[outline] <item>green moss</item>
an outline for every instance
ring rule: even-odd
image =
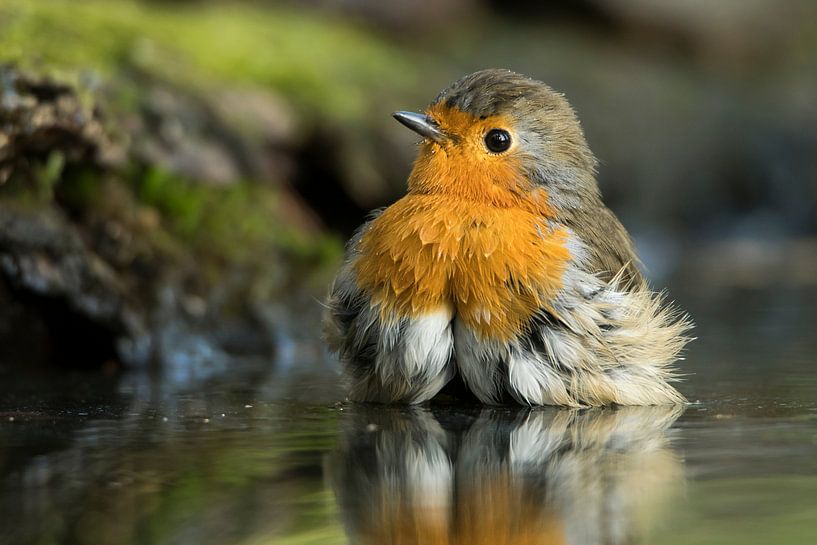
[[[276,88],[307,112],[347,119],[358,118],[364,112],[373,91],[386,82],[391,90],[408,87],[415,78],[416,65],[406,53],[348,23],[313,14],[303,14],[284,9],[231,4],[157,6],[124,0],[4,0],[0,7],[0,59],[29,65],[35,64],[58,72],[91,68],[104,74],[114,73],[124,68],[140,68],[187,86],[251,84]]]
[[[142,176],[133,175],[136,195],[144,203],[156,208],[168,222],[167,227],[199,255],[241,263],[256,263],[277,257],[282,251],[293,257],[316,260],[321,263],[335,259],[337,243],[324,236],[307,234],[280,218],[281,206],[278,192],[273,188],[261,185],[245,183],[222,188],[193,183],[153,167]]]
[[[32,204],[41,204],[50,202],[54,196],[55,187],[60,181],[65,164],[65,156],[60,150],[53,150],[43,160],[30,160],[30,171],[24,176],[14,175],[5,183],[0,185],[0,197],[6,198],[10,197],[17,198],[22,202],[28,202]]]

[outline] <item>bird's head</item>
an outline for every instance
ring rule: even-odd
[[[596,161],[587,144],[576,116],[566,99],[545,84],[507,70],[488,69],[465,76],[440,93],[424,113],[395,112],[396,119],[422,136],[423,140],[409,182],[409,192],[456,197],[503,206],[515,206],[545,199],[550,207],[580,207],[584,200],[599,198],[594,176]]]

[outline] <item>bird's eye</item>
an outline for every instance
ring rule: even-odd
[[[511,136],[507,131],[500,129],[491,129],[485,136],[484,141],[488,150],[494,153],[501,153],[509,149],[511,145]]]

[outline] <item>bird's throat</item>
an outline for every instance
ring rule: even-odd
[[[435,195],[507,208],[541,204],[531,201],[529,193],[533,188],[529,181],[525,178],[516,162],[509,158],[492,157],[481,150],[472,150],[467,143],[447,146],[442,146],[432,142],[426,142],[421,149],[408,180],[409,192],[418,195]]]

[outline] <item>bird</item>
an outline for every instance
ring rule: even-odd
[[[396,111],[392,116],[421,137],[404,196],[386,208],[374,212],[347,243],[344,260],[327,293],[322,320],[325,341],[341,362],[350,401],[389,404],[416,404],[430,401],[455,377],[481,404],[580,407],[681,404],[686,400],[673,385],[681,378],[674,367],[690,337],[691,319],[647,283],[629,233],[603,201],[596,179],[598,162],[589,147],[576,114],[564,95],[538,80],[504,69],[486,69],[464,76],[439,93],[423,112]]]

